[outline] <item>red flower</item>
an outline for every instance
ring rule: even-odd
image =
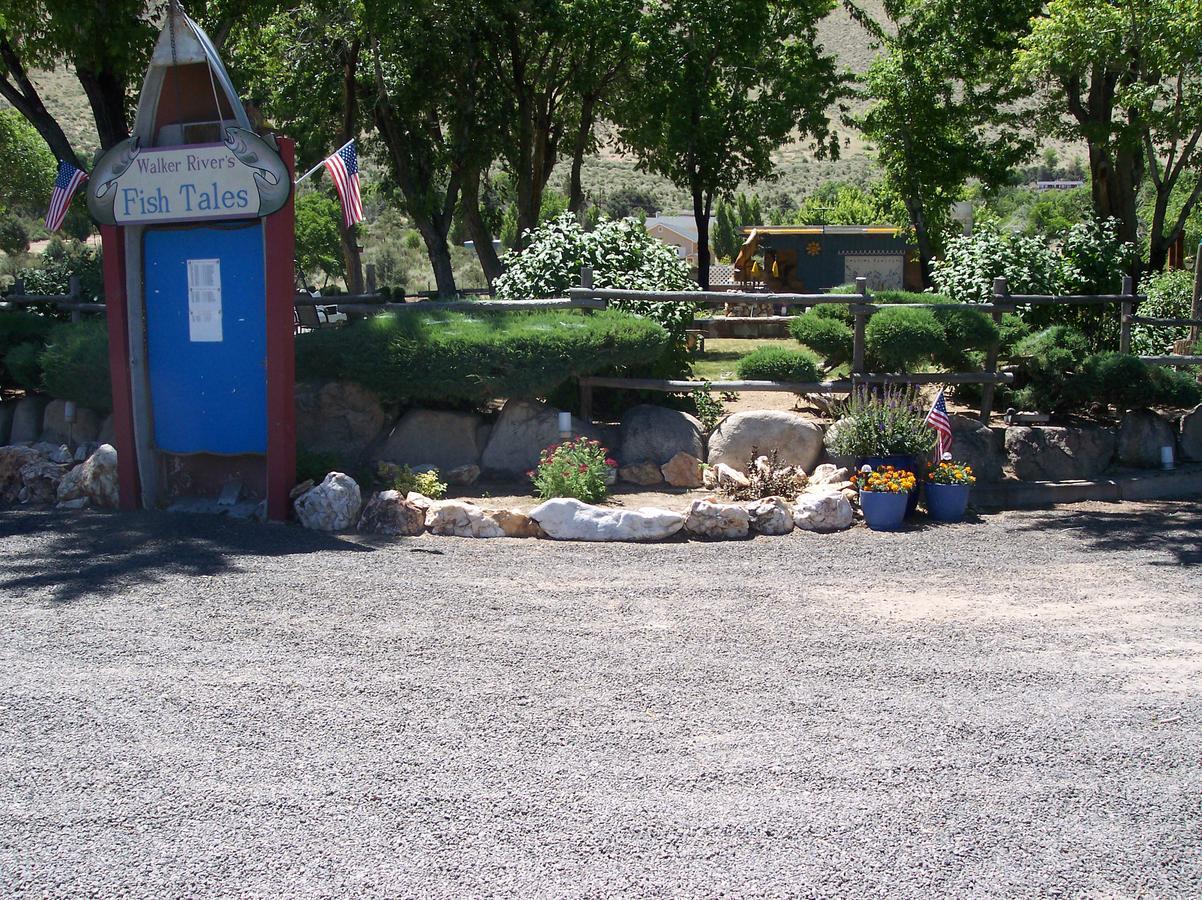
[[[586,473],[589,471],[589,467],[587,463],[581,463],[578,467],[578,471],[581,473]]]
[[[534,475],[536,474],[534,470],[529,470],[525,473],[527,477],[532,479],[536,476]]]
[[[605,458],[605,465],[611,468],[616,468],[618,464],[616,460],[612,458]]]

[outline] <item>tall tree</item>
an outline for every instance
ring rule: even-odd
[[[1119,219],[1121,239],[1138,242],[1137,196],[1147,175],[1156,195],[1149,238],[1149,268],[1162,269],[1170,245],[1177,239],[1197,202],[1202,186],[1185,184],[1202,159],[1202,0],[1052,0],[1044,14],[1035,20],[1018,58],[1017,71],[1043,89],[1043,122],[1069,137],[1087,141],[1093,202],[1096,215]]]
[[[832,56],[824,54],[817,35],[817,25],[834,6],[833,0],[655,0],[645,6],[632,84],[618,116],[620,140],[637,156],[641,168],[663,175],[690,192],[698,234],[698,280],[708,287],[710,262],[709,225],[715,199],[772,175],[772,153],[795,135],[813,140],[819,153],[837,154],[838,146],[827,113],[839,97],[843,83]]]
[[[1018,103],[1021,93],[1011,78],[1010,65],[1019,38],[1039,4],[1030,0],[886,0],[885,11],[893,26],[884,38],[884,52],[874,60],[865,76],[865,93],[873,103],[860,120],[862,130],[875,146],[887,187],[901,197],[915,237],[925,279],[950,219],[950,209],[970,177],[991,188],[1003,183],[1012,167],[1032,151],[1032,141],[1020,135]]]

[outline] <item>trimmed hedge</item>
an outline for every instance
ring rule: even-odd
[[[25,311],[9,310],[0,312],[0,387],[36,388],[40,382],[40,372],[37,368],[36,357],[51,329],[56,323],[54,319]],[[15,352],[13,365],[8,364],[8,356]],[[34,359],[30,359],[31,352]]]
[[[58,325],[51,331],[44,349],[39,356],[44,391],[59,399],[69,400],[103,413],[112,410],[111,380],[108,365],[108,334],[105,322],[92,320]]]
[[[789,322],[789,330],[792,337],[824,358],[828,367],[832,368],[851,361],[853,354],[854,336],[851,325],[841,319],[840,313],[847,309],[837,305],[819,305]]]
[[[885,370],[904,372],[924,359],[930,358],[946,349],[947,344],[944,330],[930,310],[920,309],[890,308],[879,311],[870,317],[865,328],[865,350],[875,363],[879,363]]]
[[[408,313],[376,316],[341,328],[312,331],[297,337],[297,379],[337,379],[357,382],[387,402],[416,401],[454,401],[479,404],[498,397],[544,397],[568,379],[612,369],[650,367],[660,359],[669,340],[666,330],[652,320],[608,309],[587,316],[571,311],[526,314],[506,313],[477,315]]]
[[[758,349],[740,359],[737,365],[737,374],[740,379],[786,382],[810,382],[818,380],[819,372],[819,361],[813,353],[803,350],[793,350],[782,347],[765,346]]]

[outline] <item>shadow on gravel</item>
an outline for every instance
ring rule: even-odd
[[[1084,511],[1070,514],[1050,511],[1034,514],[1022,530],[1033,531],[1057,530],[1069,532],[1088,543],[1094,549],[1105,551],[1123,551],[1162,552],[1170,555],[1172,560],[1152,564],[1192,566],[1202,564],[1202,513],[1197,505],[1158,505],[1145,503],[1120,511]]]
[[[231,558],[250,556],[283,556],[316,552],[374,552],[373,548],[302,528],[235,521],[216,516],[157,513],[58,512],[46,510],[0,510],[0,543],[16,537],[33,545],[7,548],[0,571],[0,591],[51,588],[55,602],[70,602],[85,594],[111,595],[132,583],[155,583],[167,575],[214,575],[238,570]]]

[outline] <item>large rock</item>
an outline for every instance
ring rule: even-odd
[[[100,433],[101,417],[91,408],[77,406],[74,412],[74,421],[68,422],[66,418],[67,400],[53,400],[45,407],[40,440],[46,442],[76,444],[96,441]]]
[[[654,462],[648,461],[622,466],[618,472],[618,476],[621,481],[642,486],[650,486],[660,484],[663,480],[660,466]]]
[[[22,485],[18,497],[21,502],[40,505],[55,503],[59,484],[70,469],[68,465],[54,462],[40,457],[24,465],[20,472]]]
[[[506,477],[520,476],[537,465],[541,451],[561,441],[558,423],[558,410],[536,401],[511,399],[506,402],[483,450],[480,465],[486,473]],[[599,430],[573,416],[572,429],[574,435],[584,435],[597,440],[603,440]]]
[[[743,507],[733,504],[718,503],[703,499],[694,501],[687,512],[685,519],[685,529],[691,534],[706,538],[728,540],[747,537],[750,529],[750,519],[748,511]]]
[[[1181,417],[1179,441],[1180,453],[1185,460],[1194,461],[1202,461],[1202,403]]]
[[[498,522],[486,515],[486,511],[467,501],[461,500],[434,501],[426,511],[426,526],[432,533],[440,535],[481,538],[506,537],[505,531]]]
[[[47,402],[45,398],[34,396],[27,396],[17,401],[13,414],[9,442],[14,444],[35,442],[39,440],[42,431],[44,412]]]
[[[993,430],[976,419],[960,415],[949,416],[953,437],[950,451],[955,461],[968,464],[972,468],[977,479],[982,482],[994,482],[1002,480],[1005,458],[999,437]]]
[[[1127,411],[1123,416],[1118,433],[1117,453],[1119,464],[1126,466],[1145,468],[1159,468],[1161,464],[1161,447],[1170,446],[1176,458],[1177,435],[1170,422],[1151,409],[1139,408]]]
[[[703,486],[703,473],[700,459],[682,451],[661,466],[661,472],[664,480],[671,486],[681,488],[693,488]]]
[[[482,417],[474,413],[466,412],[412,409],[402,416],[381,448],[374,455],[376,459],[397,464],[413,466],[427,464],[435,466],[442,472],[479,464],[489,430]]]
[[[117,461],[117,454],[112,445],[102,444],[81,464],[72,469],[62,480],[58,486],[57,499],[59,503],[70,503],[83,499],[90,501],[93,505],[106,508],[117,508],[119,496]]]
[[[766,535],[780,535],[790,533],[794,528],[794,519],[792,510],[787,501],[781,497],[769,497],[753,502],[748,509],[751,528],[758,533]]]
[[[423,533],[425,529],[425,510],[409,502],[397,490],[386,490],[373,495],[364,506],[358,522],[358,531],[393,536],[413,536]]]
[[[684,517],[678,513],[651,507],[635,509],[608,509],[589,505],[570,498],[557,498],[545,502],[531,511],[530,515],[550,538],[561,540],[601,541],[650,541],[666,539],[684,528]]]
[[[620,432],[622,461],[628,464],[652,462],[660,466],[682,452],[701,459],[704,454],[704,448],[701,423],[693,416],[681,411],[653,405],[640,405],[629,409],[622,418]]]
[[[1005,447],[1012,468],[1019,479],[1027,481],[1062,481],[1095,479],[1110,465],[1115,452],[1116,440],[1114,433],[1107,429],[1096,427],[1009,426],[1005,434]]]
[[[487,510],[484,515],[498,525],[506,536],[518,538],[533,538],[544,537],[545,534],[539,525],[527,514],[509,510]]]
[[[294,507],[299,521],[304,527],[319,531],[336,532],[353,528],[357,522],[362,503],[361,494],[358,484],[348,475],[338,472],[330,472],[322,482],[303,494],[294,501]]]
[[[305,383],[296,385],[295,398],[297,445],[308,451],[331,453],[347,458],[356,458],[380,436],[388,422],[388,415],[376,395],[355,383],[347,382],[329,382],[324,384]]]
[[[732,414],[724,419],[710,437],[708,459],[710,465],[724,463],[745,472],[754,450],[755,455],[770,455],[773,450],[778,451],[780,464],[798,466],[808,471],[814,468],[824,452],[822,428],[794,413],[783,411],[750,411]]]
[[[840,492],[805,494],[798,498],[793,507],[793,517],[795,526],[802,530],[824,532],[843,530],[850,527],[854,518],[854,512],[849,502]]]
[[[31,448],[22,446],[2,446],[0,450],[0,502],[13,503],[18,501],[22,485],[21,471],[27,465],[42,458],[37,451]]]

